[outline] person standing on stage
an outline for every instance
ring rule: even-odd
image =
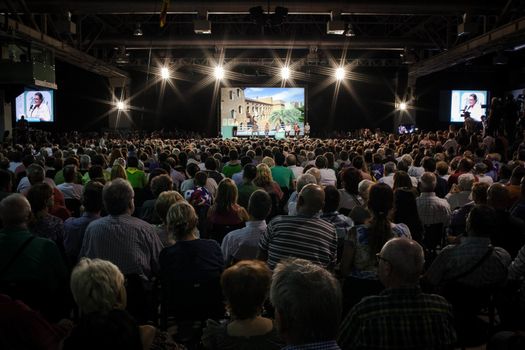
[[[294,133],[295,137],[298,137],[300,133],[300,128],[297,122],[295,122],[293,128],[294,129]]]
[[[270,126],[268,122],[266,122],[264,132],[265,132],[265,136],[267,137],[269,136]]]
[[[51,117],[48,105],[42,101],[44,101],[42,93],[36,91],[33,98],[33,103],[30,108],[28,117],[32,119],[38,119],[41,121],[51,121]]]
[[[307,139],[309,137],[310,131],[310,126],[308,122],[307,121],[304,127],[304,135]]]
[[[254,121],[252,127],[252,137],[254,136],[258,136],[258,125],[256,121]]]
[[[285,137],[289,137],[291,132],[291,127],[290,123],[287,123],[285,126]]]

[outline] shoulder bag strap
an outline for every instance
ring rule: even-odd
[[[35,237],[36,236],[31,235],[30,237],[26,239],[22,245],[20,246],[16,252],[7,263],[0,271],[0,277],[4,275],[14,263],[22,253]]]
[[[456,280],[460,278],[468,275],[474,271],[485,261],[491,256],[495,248],[491,245],[489,245],[488,250],[484,255],[477,263],[467,270],[445,281],[446,282],[450,282]]]

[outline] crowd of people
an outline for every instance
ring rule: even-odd
[[[523,347],[525,304],[525,169],[525,137],[511,143],[504,137],[452,130],[399,135],[365,131],[350,138],[231,139],[171,138],[162,133],[149,135],[75,135],[54,143],[3,145],[0,151],[0,342],[1,348],[76,349],[178,349],[186,346],[213,349],[439,349],[479,342],[495,346]],[[187,321],[204,321],[190,341],[182,336],[183,324]],[[488,323],[477,316],[488,309]]]

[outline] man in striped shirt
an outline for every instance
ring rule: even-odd
[[[152,225],[140,219],[131,216],[134,210],[133,198],[134,194],[132,187],[126,180],[118,178],[105,185],[103,192],[103,200],[105,208],[109,215],[94,221],[90,223],[86,230],[79,257],[97,258],[108,260],[117,265],[124,275],[137,274],[145,280],[150,279],[158,270],[158,258],[163,246]]]
[[[278,216],[271,221],[259,242],[259,259],[266,261],[271,270],[281,261],[290,257],[304,259],[329,269],[333,268],[336,261],[337,239],[335,225],[320,219],[319,214],[324,204],[325,195],[321,186],[314,184],[308,184],[301,190],[297,203],[297,216]]]

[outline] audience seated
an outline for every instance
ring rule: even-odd
[[[238,204],[246,209],[248,208],[248,202],[251,195],[254,192],[259,188],[253,183],[257,175],[257,167],[253,164],[246,164],[243,169],[243,176],[241,184],[238,185]]]
[[[312,349],[335,350],[340,349],[335,340],[341,319],[341,292],[339,282],[326,270],[320,266],[309,261],[301,259],[293,259],[280,262],[275,268],[270,291],[270,300],[275,309],[275,315],[277,328],[282,339],[290,349]]]
[[[208,320],[206,328],[203,333],[202,339],[205,349],[259,349],[264,350],[281,349],[283,344],[272,320],[262,316],[263,306],[269,291],[272,273],[264,263],[256,260],[246,260],[238,263],[224,271],[221,277],[222,289],[231,318],[228,322],[219,323],[213,320]]]
[[[20,299],[32,308],[43,313],[47,317],[55,317],[63,311],[61,304],[65,302],[67,274],[67,270],[64,261],[56,244],[49,239],[33,236],[28,229],[31,213],[31,207],[28,201],[23,195],[13,194],[0,201],[0,217],[4,227],[0,233],[0,265],[2,269],[0,273],[0,292],[16,299]]]
[[[386,289],[378,295],[367,297],[353,307],[342,323],[339,333],[338,342],[342,349],[442,349],[451,348],[456,339],[456,335],[453,323],[452,307],[443,297],[436,295],[423,293],[419,286],[419,278],[423,270],[424,262],[423,248],[415,241],[404,238],[393,238],[384,244],[377,256],[379,279]]]
[[[420,179],[420,187],[421,195],[416,199],[417,205],[417,210],[422,223],[425,225],[441,224],[446,227],[450,221],[451,212],[449,203],[444,199],[438,197],[435,192],[436,186],[436,175],[430,172],[424,172]]]
[[[269,138],[210,139],[174,137],[170,132],[110,131],[104,137],[88,133],[68,134],[50,133],[28,145],[0,145],[0,198],[9,199],[15,171],[35,215],[25,221],[35,234],[50,237],[65,250],[66,262],[72,266],[83,256],[106,259],[118,266],[127,279],[128,311],[141,322],[150,321],[167,327],[184,305],[187,319],[201,322],[212,315],[221,318],[224,312],[219,277],[224,267],[243,259],[259,257],[272,269],[286,259],[298,257],[339,273],[343,277],[344,313],[363,298],[383,291],[380,272],[394,264],[383,261],[378,264],[374,256],[390,238],[411,237],[424,245],[428,281],[453,304],[458,338],[457,346],[463,346],[463,304],[487,307],[490,325],[501,319],[500,329],[515,330],[525,310],[519,309],[517,288],[523,275],[521,265],[525,232],[522,211],[525,155],[523,138],[508,143],[506,135],[471,135],[466,129],[397,135],[363,130],[342,138],[322,139],[300,138],[276,140]],[[70,313],[72,306],[63,289],[43,307],[34,301],[35,293],[25,295],[19,291],[40,291],[41,280],[2,283],[2,292],[20,296],[30,309],[54,317],[49,323],[50,339],[59,339],[52,333],[59,316]],[[100,325],[121,324],[123,334],[136,334],[136,323],[130,323],[128,315],[113,310],[81,317],[83,337]],[[196,213],[199,223],[180,239],[174,233],[181,224],[189,223]],[[4,247],[2,240],[0,258],[8,259],[23,242]],[[153,299],[156,280],[161,282],[161,318]],[[186,209],[169,222],[170,206]],[[231,336],[227,323],[215,324],[223,336]],[[336,252],[338,237],[344,244],[342,264],[337,265],[341,251]],[[158,280],[161,254],[169,262]],[[5,303],[17,311],[24,309],[10,298]],[[147,318],[135,311],[137,306],[150,311]],[[209,282],[195,281],[194,276],[212,276]],[[47,176],[56,177],[63,194]],[[113,181],[101,188],[112,176],[108,172],[114,164]],[[508,282],[505,286],[507,267],[512,258]],[[175,280],[180,272],[188,280]],[[447,239],[446,232],[451,245],[441,250]],[[30,312],[36,323],[40,322],[36,314]],[[64,219],[64,233],[58,232]],[[448,192],[447,201],[438,199]],[[237,182],[224,178],[222,172]],[[217,241],[200,240],[200,236]],[[48,287],[40,294],[48,295]]]
[[[379,292],[382,288],[378,280],[378,264],[376,255],[387,240],[394,237],[404,237],[411,238],[410,229],[404,224],[394,224],[388,219],[393,207],[394,196],[392,190],[388,185],[379,183],[372,186],[369,193],[368,208],[372,216],[369,222],[365,225],[358,225],[351,231],[345,243],[340,269],[342,274],[345,278],[343,291],[344,295],[344,307],[345,311],[364,297]]]
[[[83,190],[82,196],[83,214],[78,218],[69,218],[64,223],[64,246],[66,255],[70,263],[74,265],[77,263],[82,244],[87,226],[93,221],[99,219],[102,210],[103,202],[102,198],[103,186],[100,182],[89,181],[85,186]]]
[[[259,240],[266,230],[267,226],[265,220],[270,213],[272,205],[270,196],[264,190],[256,190],[250,197],[248,207],[249,220],[246,223],[246,227],[229,232],[224,238],[222,242],[221,247],[226,266],[228,266],[233,262],[249,259],[255,259],[257,256]]]
[[[71,276],[71,288],[74,299],[78,306],[81,317],[69,336],[64,343],[64,349],[134,349],[144,350],[160,348],[179,349],[178,345],[171,340],[167,334],[161,332],[149,325],[139,326],[133,317],[125,311],[127,300],[124,276],[116,266],[110,262],[104,260],[83,258],[74,269]]]
[[[115,179],[104,186],[103,193],[103,203],[108,215],[92,222],[87,227],[79,256],[83,257],[104,259],[113,262],[125,275],[136,274],[146,281],[150,280],[159,270],[158,258],[163,246],[153,227],[142,220],[131,216],[134,210],[133,190],[129,182],[122,179]]]
[[[155,212],[155,205],[158,197],[161,193],[165,191],[169,191],[173,190],[173,182],[170,176],[164,171],[165,173],[154,177],[150,182],[150,189],[152,193],[153,198],[145,201],[142,205],[140,209],[140,218],[143,220],[153,224],[160,224],[162,220]]]
[[[493,244],[506,250],[510,255],[513,260],[515,258],[519,250],[525,243],[525,224],[522,220],[511,215],[508,209],[510,205],[511,200],[508,187],[497,183],[490,186],[487,193],[487,205],[494,209],[495,215],[494,231],[492,232],[490,237]]]
[[[282,260],[292,257],[308,260],[327,268],[334,269],[336,260],[337,236],[334,225],[319,218],[319,213],[323,208],[325,193],[320,185],[308,184],[301,189],[297,203],[297,216],[278,216],[270,222],[265,233],[261,237],[259,244],[259,258],[267,263],[273,269]]]
[[[424,277],[427,282],[434,286],[440,286],[453,281],[474,288],[478,288],[496,285],[500,285],[505,282],[508,267],[511,261],[509,253],[500,247],[492,247],[490,238],[496,229],[495,222],[495,211],[486,205],[479,205],[472,208],[467,218],[466,230],[467,234],[461,238],[459,243],[446,246],[440,253],[426,272]]]

